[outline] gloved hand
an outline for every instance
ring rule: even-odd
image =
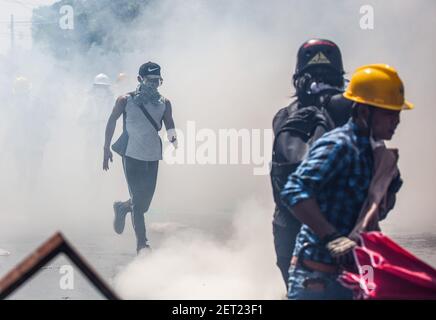
[[[353,252],[353,248],[357,246],[357,243],[349,238],[344,236],[338,236],[330,241],[326,242],[326,247],[332,257],[335,258],[338,263],[342,265],[348,265],[353,264],[354,260]]]

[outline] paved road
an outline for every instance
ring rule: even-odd
[[[133,233],[129,225],[124,235],[120,236],[111,233],[104,235],[67,235],[81,253],[111,286],[115,277],[123,268],[135,258]],[[60,273],[62,266],[71,264],[65,257],[59,257],[48,265],[38,274],[10,297],[12,299],[99,299],[103,298],[97,292],[78,271],[74,273],[74,290],[61,290],[60,283],[63,275]],[[436,266],[436,234],[429,233],[413,234],[389,232],[388,234],[397,242],[431,265]],[[35,235],[30,238],[18,240],[11,242],[0,236],[1,246],[12,253],[8,256],[0,256],[0,276],[2,276],[10,269],[43,241],[46,235]],[[180,228],[179,224],[164,225],[160,224],[153,224],[150,228],[149,238],[153,240],[154,249],[159,250],[159,245],[171,230]],[[205,227],[203,231],[211,231],[214,223],[210,221],[210,225]],[[224,233],[225,228],[216,234]]]

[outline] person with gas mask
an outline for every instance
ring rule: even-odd
[[[273,223],[273,232],[276,257],[276,263],[280,271],[286,286],[288,282],[288,272],[297,234],[302,224],[293,216],[288,207],[281,199],[280,194],[290,174],[294,171],[304,158],[311,144],[324,133],[338,126],[345,124],[349,118],[351,110],[351,103],[342,97],[344,82],[344,74],[341,53],[337,45],[330,40],[318,39],[312,39],[302,44],[298,51],[296,68],[293,77],[296,99],[288,106],[279,110],[273,120],[274,140],[270,175],[271,179],[275,208]]]
[[[380,145],[385,140],[391,140],[400,121],[400,111],[412,109],[413,105],[405,100],[403,84],[395,69],[388,65],[375,64],[360,67],[356,70],[344,94],[345,98],[352,103],[352,117],[346,124],[325,134],[312,145],[307,156],[292,175],[290,175],[281,195],[293,214],[303,224],[297,237],[289,272],[288,299],[352,299],[352,291],[341,285],[337,280],[343,269],[354,268],[353,249],[358,243],[359,238],[354,229],[362,220],[361,211],[368,198],[377,187],[374,183],[373,178],[383,163],[378,158]],[[389,187],[385,195],[394,199],[386,210],[376,213],[378,221],[384,219],[395,203],[395,196],[403,183],[398,169],[389,181]],[[394,164],[399,159],[397,154]]]
[[[114,203],[114,210],[115,214],[114,225],[115,232],[119,234],[123,232],[127,213],[131,212],[133,225],[137,242],[136,248],[138,255],[141,250],[150,248],[146,234],[144,215],[148,210],[154,194],[157,178],[159,160],[162,160],[162,143],[159,133],[163,122],[166,128],[168,140],[177,148],[177,139],[170,101],[161,95],[158,90],[163,80],[161,76],[161,68],[157,63],[148,62],[140,66],[137,78],[139,83],[136,91],[118,97],[112,112],[107,123],[105,134],[103,170],[109,170],[109,161],[113,162],[113,155],[110,149],[112,139],[118,118],[123,115],[123,132],[118,140],[112,145],[112,149],[121,156],[130,197],[126,202],[118,201]]]

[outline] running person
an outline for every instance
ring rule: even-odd
[[[118,118],[123,114],[125,136],[127,136],[124,149],[121,153],[124,171],[131,199],[123,202],[118,201],[114,203],[115,218],[114,223],[114,229],[119,235],[124,231],[126,213],[132,212],[132,220],[137,242],[137,254],[144,248],[150,248],[146,235],[144,215],[148,210],[155,191],[159,160],[162,160],[162,143],[158,132],[162,127],[162,121],[167,131],[168,140],[177,148],[177,141],[171,103],[158,92],[158,87],[162,84],[161,69],[157,63],[147,62],[140,67],[138,78],[139,84],[136,91],[119,97],[109,118],[106,128],[105,136],[103,170],[109,170],[109,159],[112,163],[113,157],[110,147],[116,124]]]

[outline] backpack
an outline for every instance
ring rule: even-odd
[[[293,173],[305,157],[309,149],[313,142],[326,132],[335,128],[335,124],[324,106],[301,106],[297,101],[295,101],[287,107],[280,110],[276,115],[273,121],[274,134],[274,138],[271,167],[270,175],[274,199],[279,211],[289,211],[286,205],[281,199],[280,194],[288,179],[289,175]],[[280,144],[281,149],[276,148]]]

